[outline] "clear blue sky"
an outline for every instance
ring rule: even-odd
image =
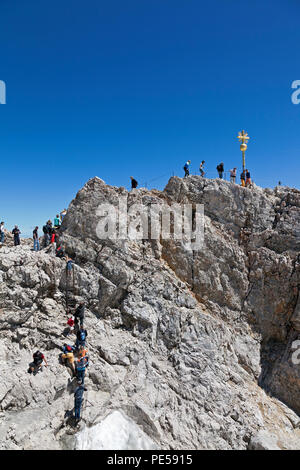
[[[142,186],[147,181],[149,187],[163,188],[172,173],[182,175],[185,160],[192,159],[191,172],[198,171],[200,160],[206,159],[208,173],[214,178],[217,162],[224,161],[226,169],[242,165],[237,135],[239,130],[246,129],[250,136],[247,154],[247,166],[258,184],[272,187],[280,180],[287,185],[299,187],[300,123],[300,105],[291,104],[292,82],[300,78],[299,46],[300,42],[300,2],[296,0],[149,0],[50,0],[0,0],[0,79],[7,83],[7,104],[0,106],[1,195],[0,216],[9,228],[18,223],[24,235],[37,224],[41,227],[43,223],[65,207],[90,177],[99,176],[109,184],[129,187],[129,176],[134,175]]]

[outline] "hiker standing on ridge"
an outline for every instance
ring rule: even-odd
[[[245,183],[246,187],[251,186],[251,177],[250,173],[248,169],[246,169],[246,181]]]
[[[3,220],[0,225],[0,243],[3,244],[5,239],[4,224]]]
[[[245,170],[243,170],[240,176],[241,182],[241,186],[244,187],[245,187]]]
[[[133,189],[137,188],[138,184],[137,180],[136,180],[131,176],[130,175],[131,183],[131,189]]]
[[[200,176],[203,177],[205,176],[204,167],[205,161],[203,160],[200,165]]]
[[[230,170],[230,181],[231,183],[235,183],[236,181],[236,173],[237,169],[236,167]]]
[[[55,218],[54,219],[54,228],[60,228],[60,224],[61,224],[59,215],[57,214]]]
[[[221,179],[223,179],[224,168],[224,164],[222,161],[216,168],[218,172],[220,180]]]
[[[34,251],[39,251],[40,249],[39,239],[38,232],[38,227],[37,225],[33,231],[33,237],[34,247]]]
[[[12,231],[13,236],[14,234],[14,246],[16,246],[20,245],[20,235],[21,233],[17,225],[15,225],[15,227]]]
[[[191,163],[191,162],[189,159],[185,164],[183,168],[185,172],[184,178],[188,176],[189,176],[190,172],[189,174],[189,167]]]

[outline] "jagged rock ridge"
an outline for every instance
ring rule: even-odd
[[[91,364],[87,377],[87,393],[81,426],[90,426],[99,422],[113,410],[120,410],[137,423],[159,448],[192,449],[300,448],[299,413],[299,367],[292,362],[292,344],[298,337],[300,325],[299,297],[300,191],[282,187],[271,190],[241,188],[224,181],[192,176],[184,179],[172,178],[163,192],[140,189],[132,191],[128,197],[128,203],[203,203],[205,210],[205,245],[199,252],[192,252],[180,241],[169,240],[129,242],[97,239],[97,207],[103,202],[117,204],[119,196],[128,194],[124,188],[110,187],[98,178],[90,180],[71,203],[61,229],[63,242],[69,255],[75,258],[75,282],[70,287],[70,300],[74,303],[83,300],[87,305],[86,326],[89,332],[89,348]],[[57,362],[63,340],[62,333],[66,321],[65,302],[66,286],[65,263],[45,252],[33,253],[27,245],[15,248],[2,247],[0,251],[0,329],[1,375],[6,379],[0,383],[0,448],[21,449],[40,448],[41,444],[48,449],[75,448],[74,434],[64,420],[65,412],[73,407],[72,387],[68,383],[68,371]],[[32,378],[26,371],[35,348],[44,350],[50,367]]]

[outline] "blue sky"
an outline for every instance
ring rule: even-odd
[[[215,177],[217,163],[224,161],[227,170],[233,166],[242,167],[237,133],[244,128],[250,136],[247,154],[247,164],[257,185],[273,187],[279,182],[299,188],[300,120],[300,105],[291,104],[292,82],[300,78],[299,46],[300,40],[300,3],[296,0],[211,0],[207,2],[199,0],[94,0],[79,1],[0,0],[0,77],[7,85],[7,103],[0,106],[1,193],[0,216],[10,230],[17,223],[25,235],[36,225],[40,225],[68,205],[89,178],[99,176],[109,184],[129,187],[129,176],[134,175],[141,185],[162,189],[172,174],[182,175],[184,162],[190,158],[192,173],[197,172],[202,159],[206,160],[208,176]]]

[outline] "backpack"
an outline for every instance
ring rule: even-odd
[[[42,359],[43,357],[42,353],[40,351],[36,351],[33,355],[33,358],[36,359]]]
[[[80,341],[84,341],[86,339],[86,335],[85,331],[80,331],[80,336],[79,334],[80,338]]]

